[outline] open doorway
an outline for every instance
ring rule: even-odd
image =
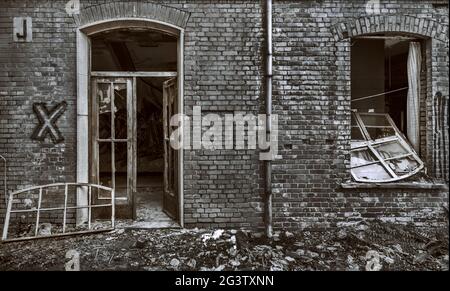
[[[137,171],[136,208],[136,221],[149,221],[170,222],[170,217],[163,211],[164,179],[164,125],[163,102],[163,86],[168,78],[138,78],[137,81]]]
[[[167,178],[178,175],[177,166],[169,161],[179,153],[166,146],[170,131],[168,119],[174,114],[179,112],[178,101],[168,105],[167,100],[178,100],[177,81],[178,56],[179,48],[177,36],[160,31],[127,29],[119,29],[96,34],[91,38],[92,52],[92,89],[91,110],[92,120],[91,181],[116,189],[116,214],[118,218],[131,218],[135,221],[151,224],[155,227],[174,227],[179,220],[179,206],[178,183],[175,187],[176,191],[171,191]],[[168,107],[171,107],[171,114],[164,114]],[[166,89],[173,83],[172,90]]]

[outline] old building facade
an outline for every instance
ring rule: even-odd
[[[404,223],[433,224],[441,222],[448,200],[448,8],[445,1],[380,0],[378,5],[368,9],[368,1],[352,0],[341,1],[331,0],[310,1],[274,0],[273,5],[273,113],[278,115],[279,157],[272,161],[271,185],[273,196],[273,224],[275,229],[326,228],[373,218]],[[80,0],[80,10],[68,8],[66,0],[1,0],[0,8],[0,154],[5,157],[8,192],[32,186],[62,182],[101,182],[104,163],[115,169],[106,171],[118,181],[119,166],[102,160],[101,147],[107,143],[107,153],[125,151],[125,185],[139,184],[140,163],[134,147],[141,135],[139,124],[139,80],[148,78],[158,95],[173,96],[175,104],[170,112],[192,116],[194,106],[200,106],[203,114],[264,113],[265,99],[265,48],[266,44],[265,1],[223,0],[193,0],[124,1]],[[186,227],[262,227],[264,222],[265,184],[264,164],[256,149],[187,149],[172,152],[173,186],[178,195],[173,210],[176,222]],[[394,56],[408,56],[410,42],[420,43],[419,95],[418,139],[413,147],[424,166],[417,175],[402,180],[383,183],[357,182],[351,174],[352,112],[357,98],[395,90],[395,82],[409,82],[411,77],[399,81],[391,76],[406,75],[409,67],[394,64]],[[125,118],[132,124],[124,126],[129,135],[120,139],[118,131],[103,138],[92,133],[98,125],[93,117],[97,94],[104,83],[117,99],[122,89],[128,100]],[[142,43],[141,33],[156,32],[152,40],[164,42],[164,50],[173,52],[172,59],[162,65],[151,66],[168,55],[140,58],[142,46],[152,49],[152,43]],[[46,108],[41,115],[49,117],[63,104],[60,116],[52,116],[63,140],[57,141],[58,133],[44,132],[41,139],[36,138],[39,104]],[[381,112],[390,115],[400,131],[412,115],[394,115],[396,101],[384,97]],[[113,51],[120,69],[111,69],[106,59],[94,60],[105,56],[105,50]],[[128,44],[129,53],[122,53],[124,45],[114,45],[122,39],[136,39],[137,45]],[[6,214],[5,193],[1,190],[0,215],[2,221]],[[123,71],[165,72],[165,74],[125,75]],[[125,204],[132,208],[136,201],[125,188]],[[376,106],[369,103],[368,112],[378,112]],[[134,66],[127,67],[125,54]],[[23,201],[28,198],[24,194],[16,199]],[[112,132],[119,121],[112,121]],[[155,107],[171,108],[161,103]],[[121,112],[115,107],[107,112]],[[176,77],[172,84],[167,80]]]

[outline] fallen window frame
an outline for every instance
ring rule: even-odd
[[[58,237],[72,235],[94,233],[110,231],[115,230],[115,193],[114,189],[95,184],[83,183],[56,183],[52,184],[37,186],[24,189],[11,193],[9,197],[3,231],[2,236],[2,241],[5,242],[21,241],[41,238]],[[34,233],[34,236],[28,236],[13,238],[8,238],[8,232],[10,224],[11,213],[30,213],[32,212],[36,212],[36,221]],[[62,233],[47,235],[39,235],[39,227],[40,213],[44,211],[60,211],[64,211],[63,216]],[[67,211],[72,209],[88,209],[88,230],[70,232],[66,232],[67,218]],[[42,208],[41,205],[44,188],[54,188],[56,187],[64,187],[64,207],[56,207]],[[14,197],[22,193],[31,192],[29,191],[39,190],[38,203],[37,207],[28,209],[12,209],[13,205]],[[99,229],[92,229],[92,208],[107,208],[111,207],[111,227]],[[68,200],[69,186],[75,186],[77,191],[83,187],[87,187],[88,199],[88,204],[79,206],[68,206]],[[92,188],[107,191],[111,193],[110,203],[97,205],[92,205]]]
[[[402,133],[398,129],[389,114],[383,113],[364,113],[352,112],[356,125],[351,124],[351,128],[359,128],[362,135],[365,140],[363,141],[352,142],[350,154],[352,158],[354,152],[361,151],[366,151],[373,157],[373,161],[355,166],[351,166],[350,170],[353,178],[358,182],[371,183],[384,183],[393,182],[405,179],[414,175],[421,171],[424,167],[424,164],[412,147],[412,146],[408,144]],[[362,178],[355,173],[355,169],[359,169],[363,167],[373,166],[374,165],[378,165],[383,169],[390,178],[376,179]],[[403,175],[398,174],[389,166],[389,162],[396,160],[404,160],[406,159],[413,159],[418,165],[415,169]],[[406,153],[389,157],[383,157],[375,148],[395,142],[404,149]],[[368,130],[368,128],[390,128],[394,130],[395,135],[373,139]],[[389,125],[366,125],[361,116],[380,117],[384,117]]]

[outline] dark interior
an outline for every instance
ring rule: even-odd
[[[177,37],[157,31],[142,30],[113,30],[96,35],[91,39],[92,47],[92,71],[177,71]]]
[[[409,43],[417,40],[400,38],[366,38],[362,39],[354,39],[352,43],[351,56],[351,78],[352,100],[368,96],[375,95],[408,87],[407,65],[409,49]],[[407,97],[408,91],[407,89],[363,100],[352,102],[352,109],[363,112],[388,113],[391,117],[400,131],[407,135],[406,121],[407,117]]]

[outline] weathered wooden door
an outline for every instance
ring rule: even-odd
[[[163,86],[163,102],[164,134],[164,185],[163,208],[164,212],[172,218],[178,221],[179,215],[179,204],[178,181],[178,152],[171,147],[170,143],[170,139],[174,130],[170,125],[170,120],[172,116],[178,113],[178,96],[177,79],[173,78],[165,82]]]
[[[136,190],[136,117],[135,78],[92,78],[91,119],[91,165],[90,178],[92,183],[103,185],[115,189],[117,215],[129,218],[135,216],[134,201],[134,194]],[[93,202],[110,199],[108,193],[99,191],[92,195]]]

